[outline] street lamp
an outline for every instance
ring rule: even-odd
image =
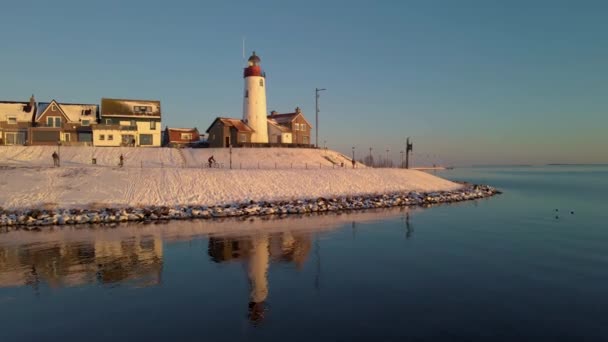
[[[401,157],[401,166],[399,167],[403,168],[404,160],[404,151],[402,151],[404,150],[400,151]]]
[[[229,157],[230,155],[229,161],[230,169],[232,169],[232,144],[230,144],[229,147]]]
[[[315,88],[315,106],[316,110],[315,121],[315,128],[316,130],[315,145],[317,149],[319,147],[318,142],[318,137],[319,125],[318,121],[319,109],[318,100],[319,102],[319,92],[327,90],[324,88]]]
[[[354,169],[355,167],[355,148],[353,145],[352,150],[352,165]]]
[[[386,166],[389,167],[389,151],[390,151],[387,147],[386,152]]]

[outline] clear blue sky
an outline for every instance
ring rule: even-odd
[[[99,103],[101,97],[161,99],[163,107],[163,125],[206,128],[217,115],[240,117],[242,110],[242,39],[245,35],[247,52],[258,51],[267,74],[268,110],[287,112],[300,105],[308,119],[314,122],[314,87],[328,88],[321,97],[321,137],[330,147],[349,153],[354,144],[358,155],[389,148],[396,161],[406,136],[414,138],[415,157],[419,163],[441,162],[451,164],[575,162],[608,163],[608,2],[604,1],[299,1],[89,1],[46,1],[4,0],[0,12],[0,100],[26,100],[33,92],[40,101]]]

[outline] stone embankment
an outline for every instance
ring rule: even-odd
[[[209,206],[178,206],[174,207],[158,206],[135,208],[131,207],[123,208],[107,208],[98,210],[70,209],[40,210],[36,209],[8,211],[0,208],[0,226],[5,227],[23,226],[33,228],[44,226],[88,224],[111,224],[136,221],[147,222],[162,220],[191,219],[198,218],[206,219],[249,216],[299,214],[393,207],[400,206],[425,206],[442,203],[451,203],[488,197],[501,193],[496,188],[483,185],[466,185],[458,190],[426,193],[414,192],[372,195],[349,196],[330,198],[323,198],[270,202],[254,202]]]

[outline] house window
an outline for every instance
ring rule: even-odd
[[[153,145],[153,138],[152,134],[141,134],[139,138],[140,141],[140,145]]]
[[[112,119],[105,119],[105,124],[108,125],[112,125]]]
[[[247,142],[247,138],[246,134],[240,134],[239,137],[239,141],[242,142]]]
[[[89,126],[90,124],[90,120],[82,120],[82,126]]]
[[[8,117],[7,120],[8,124],[17,124],[17,120],[16,117]]]
[[[263,79],[260,79],[259,83],[260,87],[263,87],[264,85]]]
[[[113,136],[114,135],[110,134],[108,136],[108,141],[113,141]]]
[[[48,118],[47,116],[47,126],[50,127],[57,127],[57,128],[61,127],[61,122],[62,124],[61,117],[53,117],[49,116]]]
[[[150,130],[155,130],[156,128],[156,121],[150,121]]]
[[[102,141],[106,140],[105,139],[105,135],[104,134],[100,134],[99,136],[99,140]]]
[[[131,120],[130,122],[130,126],[133,127],[137,126],[136,125],[136,121],[135,120]]]
[[[51,107],[51,111],[57,111],[57,108],[55,104],[52,104]]]
[[[297,123],[295,123],[294,126],[295,127],[294,130],[297,131],[299,130],[299,124]]]
[[[65,142],[69,142],[71,141],[71,137],[70,133],[64,133],[64,140]]]
[[[303,139],[303,144],[308,144],[309,142],[309,138],[306,136],[304,136]]]
[[[181,140],[192,140],[192,134],[190,133],[181,133]]]

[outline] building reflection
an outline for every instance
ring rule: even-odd
[[[208,253],[213,261],[219,263],[237,261],[243,262],[246,266],[246,270],[249,282],[249,291],[248,316],[250,321],[256,325],[264,319],[265,305],[269,290],[268,279],[268,270],[270,262],[287,263],[293,263],[298,269],[302,268],[306,261],[310,252],[312,244],[311,234],[286,232],[272,234],[258,233],[246,237],[232,238],[224,238],[210,237],[208,245]]]
[[[35,244],[24,244],[9,246],[0,246],[0,287],[29,286],[36,288],[41,284],[46,284],[50,287],[56,287],[77,286],[98,283],[106,284],[133,281],[139,286],[148,286],[160,283],[163,263],[163,247],[160,236],[143,235],[118,240],[70,241],[58,241]]]

